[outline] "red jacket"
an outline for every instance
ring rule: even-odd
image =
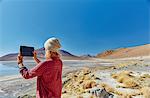
[[[20,72],[25,79],[27,79],[32,78],[37,76],[37,83],[36,98],[61,98],[62,84],[62,62],[59,58],[55,58],[52,60],[48,60],[40,63],[30,70],[29,70],[25,67],[24,66],[21,70],[20,68]]]

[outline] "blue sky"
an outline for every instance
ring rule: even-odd
[[[62,44],[62,49],[66,50],[74,54],[80,55],[85,54],[90,54],[94,55],[105,50],[118,48],[145,44],[150,43],[149,26],[149,18],[148,20],[149,12],[149,5],[148,0],[0,0],[0,56],[8,53],[17,52],[20,45],[26,45],[33,46],[36,48],[42,47],[44,42],[47,38],[55,36],[55,37],[59,38]]]

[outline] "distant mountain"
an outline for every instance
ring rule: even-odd
[[[108,59],[119,58],[124,58],[135,57],[150,56],[150,44],[145,44],[147,45],[135,46],[135,47],[121,48],[112,50],[108,50],[104,52],[97,54],[97,56],[95,57],[100,58]]]
[[[8,54],[1,57],[0,56],[0,61],[15,60],[16,60],[18,53],[11,53],[13,54]]]
[[[89,54],[85,54],[87,55],[82,55],[79,57],[86,58],[92,58],[96,57]]]
[[[64,50],[60,50],[59,53],[61,54],[61,58],[64,59],[83,59],[70,53]],[[16,60],[18,53],[13,53],[5,55],[1,57],[0,56],[0,61],[9,61]],[[37,52],[38,59],[39,58],[44,59],[44,57],[45,53],[44,48],[41,48],[36,50]],[[29,60],[33,59],[31,58],[33,57],[24,57],[24,59]]]
[[[115,58],[124,58],[135,57],[150,56],[150,44],[146,44],[146,45],[137,46],[133,47],[121,48],[112,50],[108,50],[98,54],[96,56],[92,56],[88,54],[87,55],[77,56],[70,53],[64,50],[60,50],[59,53],[61,54],[61,58],[64,60],[80,60],[94,58],[112,59]],[[18,53],[13,53],[5,55],[1,57],[0,56],[0,61],[9,61],[16,60]],[[36,50],[37,52],[37,54],[38,58],[43,59],[44,59],[44,57],[45,53],[44,48],[41,48]],[[32,60],[32,57],[24,57],[24,59],[28,60]]]
[[[76,56],[64,50],[60,50],[59,53],[63,56],[69,56],[76,57]]]

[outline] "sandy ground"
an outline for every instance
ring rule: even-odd
[[[121,96],[124,98],[150,98],[150,97],[144,97],[146,93],[142,92],[142,89],[146,87],[150,87],[150,70],[150,58],[146,57],[141,60],[140,58],[120,59],[115,59],[111,60],[107,59],[102,59],[80,60],[70,60],[65,62],[68,62],[64,64],[63,69],[63,77],[62,75],[63,83],[63,87],[62,98],[101,98],[99,97],[95,97],[95,95],[92,95],[89,91],[98,89],[100,88],[101,89],[105,88],[108,92],[114,95],[114,98],[121,98]],[[16,98],[19,96],[29,95],[33,96],[35,95],[36,83],[36,78],[31,79],[27,80],[23,79],[19,74],[17,75],[5,76],[1,76],[0,79],[0,98]],[[127,76],[123,74],[124,75],[122,76],[128,77],[134,80],[138,85],[127,85],[125,80],[122,80],[122,82],[118,82],[118,77],[119,79],[122,74],[119,74],[125,71],[129,71]],[[75,66],[77,61],[79,66]],[[138,93],[138,94],[133,96],[133,93]],[[114,79],[113,75],[117,75]],[[72,62],[76,62],[73,64],[72,66]],[[141,81],[137,80],[141,79]],[[126,84],[125,86],[123,85]],[[127,86],[129,87],[124,87]]]

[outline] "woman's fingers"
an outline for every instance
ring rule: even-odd
[[[18,55],[19,60],[20,59],[24,58],[23,57],[20,52]]]
[[[37,52],[35,51],[33,51],[33,57],[36,58],[37,56]]]
[[[34,56],[37,55],[36,51],[33,51],[33,54]]]
[[[35,54],[37,52],[33,51],[32,53]]]

